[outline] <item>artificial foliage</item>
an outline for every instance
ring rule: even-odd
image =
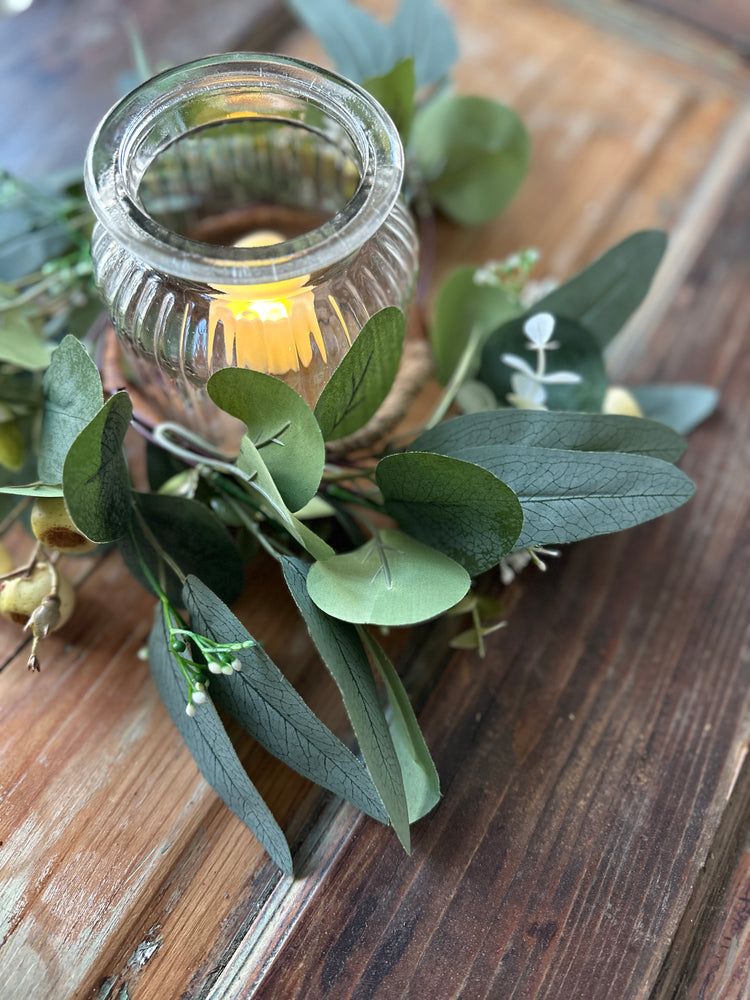
[[[474,589],[480,575],[499,572],[503,579],[564,543],[623,529],[667,513],[689,499],[694,485],[675,465],[685,447],[682,435],[711,412],[716,395],[704,386],[645,386],[611,392],[604,351],[646,295],[666,246],[662,232],[636,232],[571,279],[530,302],[531,253],[455,270],[434,293],[434,312],[427,322],[436,378],[442,386],[432,413],[409,438],[387,437],[343,457],[339,442],[360,431],[378,412],[397,377],[407,326],[399,309],[386,308],[368,321],[311,411],[293,390],[268,374],[228,368],[212,376],[206,390],[216,406],[241,421],[246,430],[236,453],[226,456],[185,428],[169,423],[155,426],[147,457],[150,490],[135,491],[123,442],[134,412],[128,391],[105,395],[87,332],[97,308],[88,250],[91,220],[79,183],[45,183],[38,189],[6,176],[0,190],[3,241],[0,247],[0,511],[5,531],[29,505],[63,513],[75,538],[118,547],[128,568],[156,597],[148,654],[157,690],[202,772],[229,807],[248,825],[280,868],[291,875],[294,862],[283,833],[238,758],[219,712],[232,717],[274,756],[381,822],[389,823],[408,852],[411,826],[440,801],[439,779],[400,678],[379,642],[379,629],[425,622],[445,613],[467,615],[470,624],[453,643],[483,653],[485,636],[501,626],[497,600]],[[365,83],[392,113],[407,145],[406,195],[419,215],[437,210],[463,226],[483,222],[507,204],[521,182],[530,156],[527,133],[516,113],[491,99],[453,94],[448,75],[457,50],[450,21],[430,0],[404,0],[392,24],[384,26],[344,0],[291,5],[322,41],[344,74]],[[356,743],[348,747],[319,720],[229,607],[242,590],[245,562],[262,554],[272,559],[343,699]],[[55,571],[38,607],[26,612],[32,637],[30,668],[43,665],[43,638],[60,623],[61,572]],[[2,576],[0,611],[9,585],[56,561],[56,547],[40,542],[29,563]]]

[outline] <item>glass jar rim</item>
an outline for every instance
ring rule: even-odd
[[[87,195],[98,221],[118,243],[155,269],[179,278],[217,285],[254,284],[287,280],[322,271],[349,257],[381,227],[399,196],[404,170],[403,148],[395,125],[380,104],[364,89],[337,74],[292,57],[260,53],[232,53],[204,58],[164,71],[130,92],[105,115],[89,143],[84,172]],[[158,133],[165,116],[202,93],[218,94],[235,88],[250,94],[265,91],[293,98],[317,108],[342,128],[357,154],[360,179],[353,197],[336,213],[318,227],[284,242],[262,247],[221,246],[192,239],[161,225],[139,205],[138,191],[145,172],[164,149],[181,136]],[[152,139],[157,132],[157,147],[145,158],[138,155],[147,139]],[[221,117],[200,125],[219,123]]]

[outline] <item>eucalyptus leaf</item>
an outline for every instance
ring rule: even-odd
[[[335,62],[339,72],[349,79],[359,82],[386,74],[398,63],[409,57],[414,57],[417,86],[435,83],[446,76],[457,56],[457,46],[451,22],[444,10],[432,0],[403,0],[392,23],[385,25],[347,0],[316,0],[315,4],[303,0],[289,0],[290,6],[298,18],[318,39]]]
[[[395,124],[403,141],[407,139],[413,118],[416,81],[413,58],[400,60],[388,73],[365,80],[363,85],[385,109]]]
[[[410,848],[409,813],[399,760],[380,701],[371,668],[357,631],[353,626],[331,617],[318,608],[311,598],[307,587],[308,567],[301,560],[283,557],[281,561],[285,581],[305,621],[311,637],[339,690],[365,763],[384,805],[390,822],[408,854]]]
[[[63,496],[63,491],[62,486],[55,485],[51,485],[41,482],[34,482],[25,484],[0,486],[0,493],[20,496],[41,497],[59,497]]]
[[[515,548],[537,545],[555,545],[628,528],[671,511],[687,501],[694,491],[694,485],[688,477],[670,463],[644,455],[607,452],[588,452],[519,445],[488,444],[464,449],[461,457],[493,472],[514,490],[523,508],[524,524]]]
[[[389,658],[367,629],[359,628],[359,634],[365,648],[369,653],[379,672],[386,688],[391,709],[390,730],[401,767],[408,808],[409,822],[413,823],[431,811],[440,799],[440,787],[438,774],[402,682]]]
[[[242,670],[229,676],[219,674],[211,678],[210,692],[213,702],[231,715],[264,747],[299,773],[348,800],[358,808],[382,822],[388,822],[385,809],[364,766],[351,752],[312,712],[259,644],[233,653],[242,664]],[[216,595],[198,579],[190,576],[184,586],[184,602],[191,618],[191,626],[196,632],[223,643],[244,643],[252,638],[242,624]]]
[[[147,589],[152,589],[140,560],[144,559],[152,577],[158,581],[174,606],[181,606],[183,581],[189,575],[199,576],[205,585],[227,602],[234,601],[241,593],[244,581],[243,561],[227,530],[219,518],[200,502],[184,497],[145,493],[132,493],[136,513],[132,523],[132,537],[129,532],[118,542],[123,557],[131,572]],[[154,546],[154,540],[180,569],[182,577],[178,577]]]
[[[492,473],[476,464],[443,455],[413,451],[385,457],[377,466],[376,479],[385,499],[386,509],[411,536],[452,558],[472,574],[480,573],[495,565],[514,548],[523,524],[522,508],[513,490]]]
[[[719,395],[716,389],[705,385],[685,383],[661,385],[654,384],[635,387],[630,390],[640,406],[645,416],[669,426],[681,434],[687,434],[712,414],[717,406]]]
[[[38,472],[40,479],[48,483],[54,484],[62,482],[63,466],[68,450],[78,435],[100,410],[104,402],[101,379],[96,366],[79,340],[74,335],[68,335],[62,341],[53,354],[42,383],[45,401],[41,440],[39,445]]]
[[[535,304],[533,312],[549,312],[556,316],[576,320],[593,334],[601,348],[607,345],[644,300],[667,246],[666,234],[657,230],[646,230],[632,234],[610,249],[585,269]]]
[[[415,114],[410,139],[410,151],[427,186],[430,199],[449,218],[466,225],[476,225],[487,221],[504,208],[517,191],[527,171],[530,154],[529,138],[521,120],[510,108],[488,98],[462,95],[444,97],[428,103]]]
[[[467,374],[476,374],[479,367],[479,352],[488,335],[504,323],[519,313],[520,309],[510,298],[503,286],[492,284],[480,284],[475,281],[476,269],[470,266],[455,269],[441,285],[434,310],[430,336],[438,379],[444,384],[448,382],[473,334],[476,339],[476,361],[467,369]]]
[[[286,505],[293,511],[301,509],[317,493],[325,462],[325,445],[317,422],[306,402],[291,388],[273,376],[247,369],[226,368],[217,372],[209,379],[207,390],[210,397],[220,408],[245,423],[249,436],[262,456],[264,462]]]
[[[439,453],[457,458],[465,457],[469,449],[490,448],[500,445],[513,445],[519,447],[540,447],[578,451],[617,452],[646,455],[670,462],[676,462],[684,452],[687,443],[682,436],[664,425],[648,419],[615,415],[535,411],[507,409],[461,416],[444,422],[422,434],[409,445],[409,450]]]
[[[325,440],[342,438],[360,429],[374,414],[389,392],[398,370],[403,344],[405,325],[405,315],[396,307],[387,307],[370,318],[362,329],[321,393],[314,411]]]
[[[26,370],[42,370],[49,364],[51,352],[50,346],[43,337],[40,325],[18,308],[0,312],[0,361],[17,366]]]
[[[427,620],[443,613],[463,597],[470,585],[469,573],[455,560],[399,530],[385,529],[359,548],[313,564],[307,577],[308,591],[314,603],[327,614],[347,622],[388,626],[413,624]]]
[[[582,378],[578,384],[549,384],[544,387],[547,395],[546,404],[551,410],[570,410],[601,412],[608,381],[600,347],[595,337],[577,321],[565,318],[557,318],[553,340],[559,344],[558,348],[546,352],[546,370],[548,375],[563,371],[576,373]],[[535,353],[529,350],[529,343],[523,329],[525,318],[519,317],[504,324],[488,338],[483,349],[479,378],[489,386],[499,401],[504,402],[512,391],[511,376],[515,371],[502,360],[502,354],[510,353],[530,360],[533,369],[536,362]],[[544,311],[539,308],[534,313]]]
[[[168,712],[204,777],[224,802],[251,830],[276,864],[288,875],[293,875],[293,864],[286,838],[260,794],[247,775],[214,706],[210,700],[197,707],[195,716],[191,718],[185,712],[187,694],[185,682],[169,648],[168,637],[161,609],[158,608],[154,625],[149,638],[149,660],[155,683]]]
[[[76,526],[91,540],[100,542],[115,541],[127,531],[131,519],[130,481],[127,463],[123,449],[123,441],[132,416],[132,406],[126,392],[118,392],[112,396],[73,441],[65,458],[62,481],[67,508]]]
[[[236,464],[245,484],[261,498],[264,511],[273,520],[278,521],[315,559],[325,559],[333,554],[333,549],[291,512],[286,505],[258,450],[246,435],[241,442],[240,452]]]

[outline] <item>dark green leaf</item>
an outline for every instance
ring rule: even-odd
[[[306,402],[291,388],[273,376],[247,369],[227,368],[215,373],[208,382],[207,389],[210,396],[219,407],[244,422],[250,438],[258,450],[286,505],[293,511],[301,509],[315,494],[319,486],[325,462],[325,445],[317,422]]]
[[[123,441],[132,416],[132,408],[127,392],[118,392],[109,399],[99,412],[77,436],[70,447],[64,464],[62,481],[66,503],[70,514],[77,527],[91,540],[101,542],[116,540],[127,531],[131,519],[130,481],[127,463],[123,451]]]
[[[409,445],[409,450],[433,452],[458,458],[465,457],[468,449],[491,448],[500,445],[512,445],[520,447],[540,447],[578,451],[607,451],[646,455],[671,462],[676,462],[684,452],[686,443],[683,437],[662,424],[643,418],[610,415],[505,409],[462,416],[446,421],[422,434]]]
[[[378,669],[386,687],[391,708],[390,730],[401,767],[408,807],[410,823],[415,822],[430,811],[440,800],[439,777],[406,692],[399,676],[385,652],[366,629],[360,628],[359,633],[364,645]]]
[[[387,74],[373,77],[365,81],[363,85],[386,110],[394,122],[404,143],[410,130],[414,112],[414,100],[416,83],[413,59],[409,58],[398,62]]]
[[[228,712],[271,753],[311,780],[343,797],[368,814],[383,822],[388,822],[385,810],[364,765],[331,732],[309,708],[259,644],[235,652],[244,669],[229,676],[219,674],[211,678],[210,693],[215,704]],[[194,631],[224,643],[243,643],[251,638],[246,629],[223,603],[198,578],[189,577],[184,589],[184,599]]]
[[[410,149],[421,174],[427,182],[429,195],[434,204],[451,219],[466,225],[476,225],[489,220],[509,202],[519,187],[527,171],[530,152],[529,138],[521,120],[512,110],[489,98],[469,96],[451,96],[430,102],[415,115],[411,132]]]
[[[584,270],[540,300],[534,307],[533,312],[547,312],[577,321],[591,331],[602,349],[617,334],[644,299],[666,248],[667,240],[665,233],[654,229],[633,234],[609,250]]]
[[[503,556],[513,550],[523,524],[523,513],[519,502],[512,489],[493,474],[476,464],[437,454],[409,452],[388,456],[377,465],[377,482],[385,498],[387,510],[406,531],[423,543],[438,549],[458,562],[471,574],[480,573],[496,565]]]
[[[54,352],[43,380],[45,405],[41,440],[39,450],[39,478],[45,482],[54,484],[62,482],[63,465],[69,448],[78,435],[100,410],[103,404],[102,383],[96,366],[79,340],[74,335],[67,335]]]
[[[329,615],[347,622],[388,626],[414,624],[435,617],[454,605],[468,590],[470,579],[467,572],[460,564],[444,554],[401,531],[386,528],[358,549],[313,564],[308,575],[308,591],[315,604]]]
[[[151,574],[158,581],[174,605],[181,606],[182,581],[154,548],[153,539],[157,540],[160,548],[177,564],[184,578],[190,574],[198,577],[227,603],[236,600],[243,587],[243,561],[224,525],[216,515],[201,503],[184,497],[134,492],[133,497],[137,512],[132,525],[135,540],[128,534],[120,540],[119,546],[130,571],[147,589],[151,589],[140,563],[139,554],[145,560]]]
[[[472,335],[476,338],[476,361],[467,371],[468,375],[475,374],[479,366],[479,352],[484,341],[489,334],[518,313],[519,309],[509,298],[507,292],[499,285],[475,283],[476,268],[468,266],[455,269],[441,285],[434,311],[430,337],[435,360],[437,377],[444,384],[450,379]]]
[[[524,525],[515,547],[559,544],[628,528],[671,511],[688,500],[694,491],[694,486],[686,475],[669,463],[646,456],[620,453],[568,451],[550,448],[509,445],[488,445],[467,448],[461,453],[464,459],[482,466],[504,480],[516,493],[523,509]]]
[[[315,415],[326,440],[342,438],[360,429],[374,414],[390,390],[398,370],[404,338],[405,317],[397,307],[387,307],[370,318],[354,341],[351,347],[325,387],[315,407]]]
[[[719,397],[717,390],[708,386],[697,384],[671,384],[667,385],[644,385],[630,389],[646,416],[661,422],[681,434],[687,434],[713,413],[717,405]]]
[[[353,626],[329,617],[314,604],[308,592],[306,581],[308,566],[298,559],[282,558],[282,564],[285,580],[321,656],[339,689],[366,765],[393,827],[407,853],[410,847],[408,810],[399,761],[379,698],[371,668],[357,631]]]
[[[571,371],[581,376],[581,382],[576,384],[545,385],[548,408],[554,410],[570,410],[601,412],[607,381],[601,350],[594,336],[579,323],[573,320],[558,318],[555,326],[554,339],[560,346],[546,353],[546,365],[548,375],[560,371]],[[529,344],[523,330],[524,318],[517,318],[505,324],[489,337],[483,349],[479,378],[490,387],[498,400],[504,404],[511,389],[511,377],[514,371],[502,361],[502,353],[511,353],[528,360],[533,369],[536,363],[536,353],[527,349]]]
[[[247,775],[213,705],[210,700],[198,707],[192,719],[185,714],[187,696],[185,683],[169,647],[163,616],[158,607],[156,620],[149,639],[149,659],[154,680],[169,714],[179,731],[205,779],[227,805],[251,830],[276,864],[288,875],[293,875],[293,865],[289,848],[283,833],[263,799]]]

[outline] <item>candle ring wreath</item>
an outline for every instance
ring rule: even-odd
[[[203,407],[241,428],[236,448],[222,448],[196,424],[139,410],[148,390],[118,388],[127,361],[113,362],[91,331],[103,330],[91,252],[94,217],[80,180],[30,184],[6,174],[0,177],[0,213],[5,221],[0,253],[0,507],[3,534],[21,518],[36,539],[29,560],[16,567],[0,542],[0,612],[30,633],[29,670],[40,670],[45,637],[73,614],[76,595],[58,557],[118,547],[129,570],[157,598],[147,654],[159,693],[203,775],[287,875],[295,871],[288,841],[239,759],[219,713],[227,714],[284,763],[393,829],[407,852],[411,825],[435,807],[441,797],[438,775],[401,680],[379,641],[379,629],[415,625],[443,615],[466,615],[469,625],[452,644],[484,655],[486,636],[502,626],[500,604],[476,583],[493,573],[505,584],[530,562],[542,569],[562,544],[635,526],[688,501],[694,485],[675,464],[685,449],[684,435],[713,411],[717,393],[704,385],[611,386],[604,351],[643,300],[666,248],[665,234],[637,231],[563,283],[533,280],[534,251],[456,269],[437,288],[430,317],[425,316],[425,267],[408,328],[403,302],[384,304],[355,329],[341,298],[328,297],[327,321],[303,279],[284,279],[263,294],[231,280],[214,286],[202,343],[219,336],[233,349],[199,389]],[[516,113],[492,99],[454,93],[448,78],[458,50],[449,18],[432,0],[403,0],[392,22],[384,25],[345,0],[313,4],[293,0],[294,13],[319,37],[347,85],[374,97],[397,127],[406,152],[402,198],[428,246],[435,212],[462,226],[482,224],[503,209],[521,184],[529,161],[529,137]],[[242,591],[245,561],[266,556],[277,565],[318,652],[340,691],[355,741],[347,746],[312,711],[229,607]],[[326,355],[321,329],[338,314],[347,347],[309,401],[275,360],[290,339],[303,360]],[[123,440],[132,421],[146,432],[149,489],[135,490]],[[254,261],[283,254],[285,236],[245,234]],[[428,378],[435,387],[428,410],[406,434],[404,419]],[[364,174],[345,193],[352,202],[363,193]],[[368,37],[367,47],[350,45],[351,37]]]

